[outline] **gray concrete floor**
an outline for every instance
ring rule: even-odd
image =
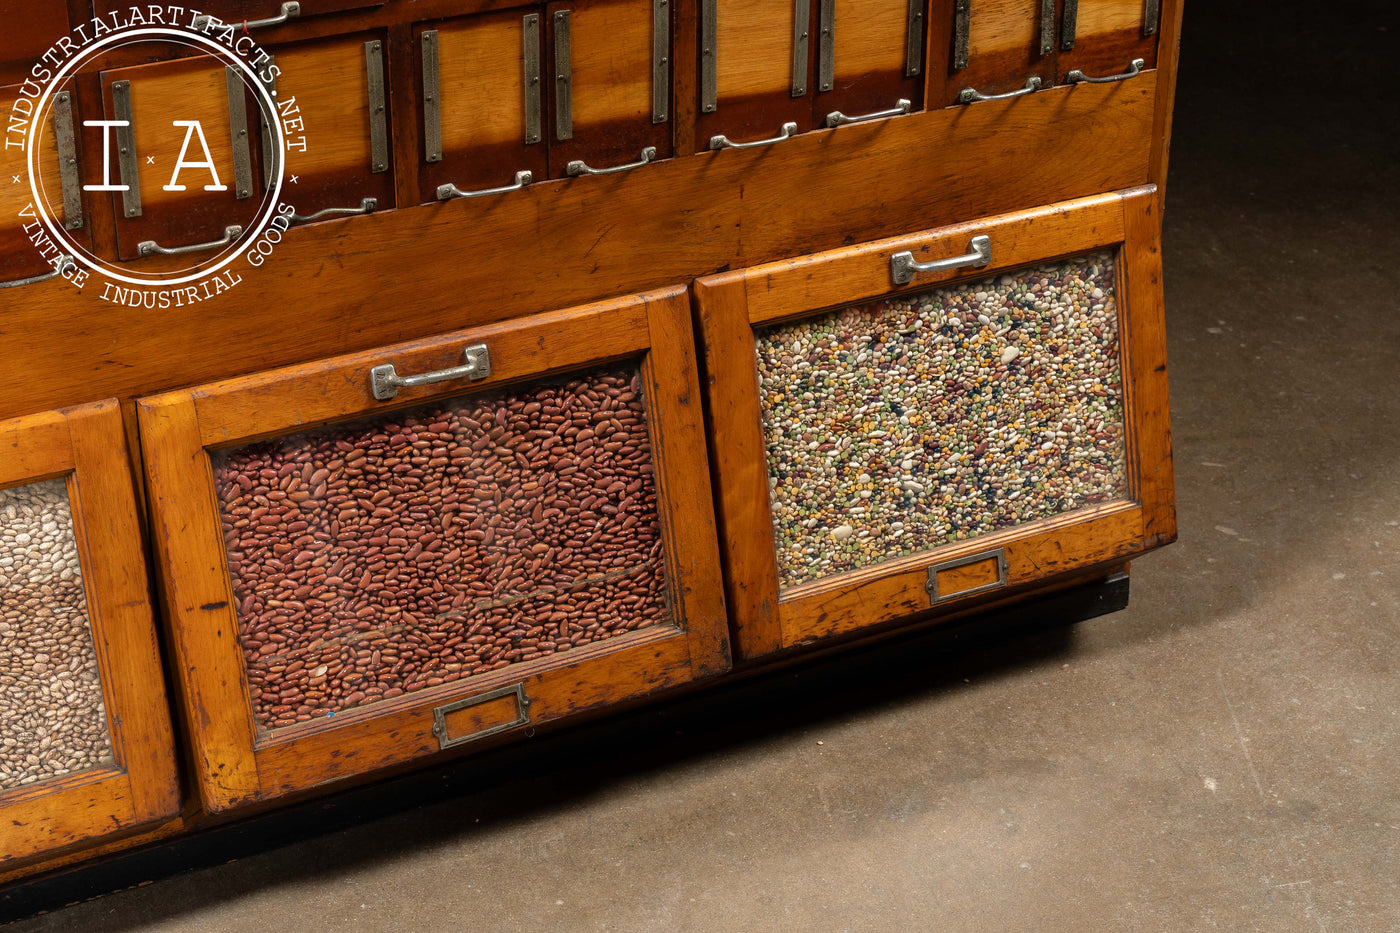
[[[1265,19],[1261,5],[1197,3],[1189,6],[1165,246],[1181,541],[1133,566],[1133,606],[1098,620],[906,663],[889,682],[862,667],[840,686],[765,713],[763,728],[715,721],[669,741],[460,797],[258,856],[100,899],[14,925],[13,930],[667,931],[1138,930],[1380,931],[1400,929],[1400,599],[1400,248],[1396,106],[1386,96],[1391,43],[1382,2],[1359,3],[1341,25],[1287,14]]]

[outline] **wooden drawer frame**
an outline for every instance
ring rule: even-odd
[[[173,743],[147,583],[147,575],[122,415],[116,400],[0,421],[0,487],[17,486],[66,476],[66,480],[115,762],[112,767],[93,769],[0,792],[0,820],[4,825],[0,864],[116,834],[178,813],[179,791]]]
[[[674,288],[502,323],[441,337],[140,400],[139,405],[145,460],[171,635],[192,740],[195,775],[207,809],[215,812],[440,752],[433,728],[435,707],[523,683],[532,702],[530,721],[536,723],[611,704],[728,670],[730,660],[686,291]],[[571,651],[420,691],[260,735],[253,720],[208,451],[328,423],[464,395],[528,379],[639,356],[653,447],[668,580],[677,626],[654,626]],[[391,361],[403,372],[423,372],[460,364],[463,344],[484,343],[491,347],[492,374],[481,381],[405,390],[392,404],[373,401],[367,376],[372,366]]]
[[[1006,586],[987,596],[995,598],[1055,576],[1113,563],[1175,539],[1175,522],[1162,303],[1160,255],[1155,187],[1087,199],[704,278],[695,283],[695,304],[707,381],[707,421],[726,561],[726,592],[733,619],[736,657],[748,658],[934,610],[926,588],[930,567],[1004,548]],[[754,364],[754,328],[888,295],[920,291],[952,281],[975,280],[1020,267],[1120,245],[1118,292],[1129,483],[1128,496],[793,587],[780,595],[765,450]],[[990,235],[995,250],[989,266],[923,276],[904,286],[891,288],[889,255],[911,249],[918,260],[961,255],[976,235]],[[974,590],[937,601],[939,613],[963,609]]]

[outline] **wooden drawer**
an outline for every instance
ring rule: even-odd
[[[1140,68],[1156,68],[1157,35],[1160,23],[1160,0],[1062,0],[1064,6],[1060,34],[1060,50],[1057,56],[1059,83],[1074,83],[1078,79],[1071,73],[1077,71],[1092,78],[1114,77],[1135,71],[1133,61],[1141,60]]]
[[[930,95],[944,106],[1053,86],[1056,78],[1056,0],[933,0],[934,31],[930,65],[931,72]]]
[[[549,38],[550,87],[554,96],[549,145],[550,176],[562,177],[638,164],[672,156],[670,112],[671,5],[653,0],[571,0],[549,4],[546,9]]]
[[[54,266],[30,240],[40,229],[34,225],[40,222],[34,209],[26,150],[19,146],[0,146],[0,288],[54,271]],[[34,161],[44,199],[43,208],[50,217],[63,224],[68,235],[84,244],[89,242],[87,221],[83,211],[81,186],[74,162],[66,178],[60,171],[58,135],[61,131],[72,148],[71,158],[78,159],[74,129],[77,118],[72,90],[52,95],[40,118],[45,127],[38,135],[38,148]],[[34,117],[24,111],[34,100],[21,94],[19,85],[0,88],[0,113],[5,114],[7,124],[27,133]]]
[[[445,337],[150,398],[139,406],[168,610],[204,804],[216,811],[425,756],[463,742],[621,701],[728,669],[727,637],[687,303],[681,289],[486,326]],[[370,371],[389,364],[405,375],[470,365],[490,374],[400,390],[391,401],[375,401]]]
[[[386,41],[383,32],[373,31],[269,48],[278,71],[272,85],[277,100],[286,140],[286,163],[281,200],[295,207],[299,223],[315,216],[318,220],[395,207],[395,193],[392,148],[389,137],[391,99],[386,82]],[[259,161],[265,187],[271,186],[276,138],[264,112],[259,129]]]
[[[927,0],[821,0],[819,11],[816,51],[816,121],[818,126],[832,126],[922,109],[924,79]]]
[[[118,150],[125,147],[120,129],[112,132],[112,181],[132,188],[110,196],[117,228],[117,258],[138,261],[141,272],[180,268],[217,256],[230,226],[249,229],[258,211],[264,191],[262,172],[256,171],[252,129],[259,117],[242,74],[204,55],[196,58],[103,71],[101,77],[107,120],[129,120],[133,154],[128,167],[122,168]],[[151,243],[166,250],[210,243],[207,248],[187,256],[165,257],[140,244]],[[87,127],[84,136],[89,152],[104,152],[103,128]],[[190,166],[212,160],[212,168]]]
[[[178,812],[178,790],[171,733],[147,589],[147,579],[122,419],[116,401],[0,421],[0,568],[0,817],[4,826],[0,864],[124,831]]]
[[[807,131],[818,125],[813,112],[815,76],[812,34],[817,14],[817,0],[700,0],[698,38],[699,68],[696,147],[701,152],[712,148],[712,138],[720,134],[736,144],[776,138],[786,123],[796,124],[793,132]]]
[[[544,11],[542,5],[415,26],[423,139],[419,170],[420,197],[425,200],[450,198],[452,187],[458,194],[484,191],[541,180],[548,174],[548,146],[545,130],[552,95],[544,93]]]
[[[696,300],[707,377],[710,431],[737,654],[748,657],[889,621],[962,606],[978,593],[1001,594],[1060,575],[1116,561],[1173,539],[1174,524],[1158,243],[1152,188],[1127,196],[1112,195],[701,279]],[[912,250],[913,260],[963,258],[956,269],[893,285],[892,256]],[[969,262],[983,249],[992,257],[978,269]]]

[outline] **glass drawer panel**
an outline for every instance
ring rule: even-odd
[[[1128,493],[1114,254],[1105,252],[1012,273],[866,303],[757,332],[758,374],[781,587],[790,587],[1112,499]]]
[[[112,764],[113,756],[76,537],[65,479],[60,478],[0,490],[0,792]]]
[[[265,729],[288,726],[670,621],[651,449],[637,368],[623,365],[511,387],[265,441],[214,454],[214,475],[256,722]]]

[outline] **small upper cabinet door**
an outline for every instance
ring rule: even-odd
[[[582,0],[548,5],[550,88],[554,98],[549,143],[550,174],[554,178],[641,166],[672,154],[670,121],[671,3],[654,0]]]
[[[276,133],[268,118],[282,122],[285,143],[282,200],[296,209],[294,222],[302,223],[388,209],[394,207],[394,178],[389,131],[389,98],[386,85],[386,43],[382,33],[370,32],[269,48],[277,71],[270,84],[280,111],[273,116],[260,112],[258,159],[265,187],[271,185],[275,170]]]
[[[274,36],[262,36],[263,31],[270,32],[280,25],[297,23],[306,17],[382,5],[383,0],[293,0],[205,0],[186,12],[183,22],[188,23],[190,17],[205,13],[224,22],[244,26],[260,40]],[[124,0],[95,0],[95,9],[100,16],[114,11],[124,15],[130,5]]]
[[[1126,79],[1145,69],[1156,68],[1157,34],[1160,27],[1160,0],[1062,0],[1064,7],[1061,26],[1058,65],[1060,83],[1075,83],[1085,80]]]
[[[1175,537],[1155,199],[1150,193],[1105,196],[701,279],[696,286],[726,569],[737,656],[747,658],[892,621],[951,612],[1061,576],[1104,568]]]
[[[770,140],[779,141],[794,132],[808,131],[818,124],[813,114],[816,0],[700,0],[698,108],[696,146],[701,151],[724,147],[714,140],[718,136],[739,144]]]
[[[415,30],[420,81],[422,132],[419,172],[421,198],[427,202],[543,180],[547,174],[546,108],[553,95],[545,94],[543,7],[527,7],[520,9],[419,25]]]
[[[69,38],[70,25],[67,3],[62,0],[47,0],[43,3],[32,0],[0,0],[0,22],[5,23],[5,39],[0,45],[0,82],[20,79],[45,52],[62,38]]]
[[[74,91],[64,91],[51,95],[41,119],[44,124],[37,134],[38,150],[34,159],[45,213],[62,226],[68,236],[86,244],[89,239],[78,169],[78,152],[74,130],[76,116]],[[45,257],[29,240],[39,222],[30,183],[26,151],[18,146],[0,148],[0,289],[27,287],[56,271],[57,256]],[[34,101],[20,94],[20,86],[0,88],[0,113],[17,132],[28,132],[34,117],[26,111]],[[3,293],[6,300],[20,300],[21,291]]]
[[[123,424],[117,402],[113,401],[0,421],[0,587],[0,840],[0,865],[128,830],[177,813],[178,787],[171,732],[148,594],[148,583]]]
[[[675,289],[490,325],[448,336],[142,400],[142,433],[178,669],[183,672],[195,767],[205,806],[216,811],[324,784],[722,672],[728,668],[727,634],[687,292]]]
[[[989,98],[1000,98],[1030,93],[1055,83],[1057,38],[1055,0],[934,0],[935,42],[930,64],[943,82],[940,98],[943,105],[974,103]]]
[[[816,59],[816,115],[821,126],[834,126],[883,118],[922,109],[925,59],[926,0],[820,0]]]
[[[102,76],[106,120],[130,122],[130,127],[84,127],[88,152],[110,152],[110,177],[128,190],[113,193],[119,260],[137,260],[141,272],[181,268],[213,258],[254,221],[261,203],[263,180],[254,169],[252,128],[256,127],[259,111],[251,104],[250,91],[242,71],[220,64],[207,55],[190,59],[105,71]],[[111,145],[104,150],[103,131],[112,133]]]

